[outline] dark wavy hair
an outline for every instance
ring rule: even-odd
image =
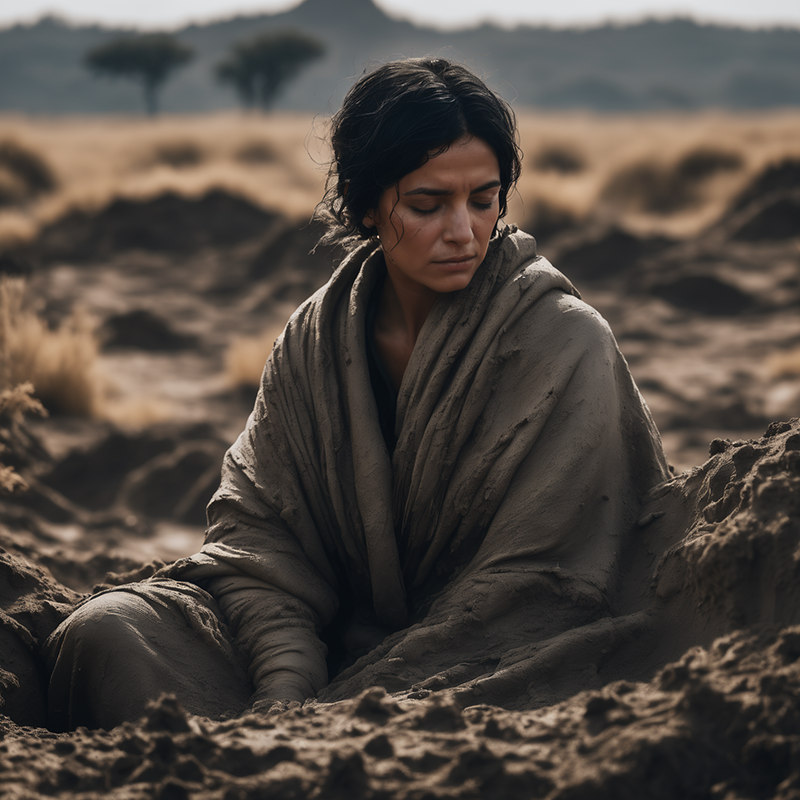
[[[509,105],[466,67],[440,58],[420,58],[390,62],[361,77],[349,90],[340,109],[332,118],[330,135],[333,152],[325,194],[315,214],[329,226],[323,242],[332,244],[370,238],[376,232],[362,224],[367,212],[377,207],[382,192],[466,135],[480,138],[490,146],[498,159],[500,174],[499,217],[507,213],[507,197],[519,178],[521,167],[521,152],[517,142],[516,119]]]

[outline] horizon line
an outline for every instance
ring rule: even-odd
[[[720,18],[683,12],[667,13],[646,12],[641,14],[621,15],[609,15],[584,21],[519,21],[512,24],[505,24],[488,18],[481,20],[452,25],[421,21],[409,16],[401,16],[376,4],[379,10],[392,20],[409,23],[419,28],[437,30],[447,33],[457,33],[473,31],[486,27],[510,31],[522,28],[555,30],[559,31],[578,30],[582,31],[610,27],[630,27],[650,23],[690,22],[700,26],[730,28],[745,30],[800,30],[800,22],[783,22],[775,21],[755,22]],[[249,17],[272,17],[287,13],[301,6],[302,2],[283,10],[271,11],[244,10],[237,12],[186,18],[178,22],[158,23],[107,20],[96,18],[82,17],[52,10],[0,21],[0,32],[17,26],[32,27],[49,19],[69,27],[97,27],[112,30],[129,30],[145,32],[173,32],[192,27],[201,27]]]

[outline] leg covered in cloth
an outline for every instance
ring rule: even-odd
[[[45,654],[51,674],[48,693],[49,724],[53,730],[69,730],[81,726],[109,729],[125,721],[138,719],[144,712],[147,703],[164,693],[173,693],[189,713],[214,718],[230,717],[239,714],[248,706],[252,691],[244,660],[235,647],[220,610],[213,598],[199,587],[182,581],[164,580],[125,585],[89,598],[55,631],[45,644]]]

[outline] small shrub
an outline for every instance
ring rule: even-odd
[[[34,388],[35,395],[50,412],[92,417],[98,409],[101,394],[96,371],[98,344],[92,326],[84,315],[75,312],[58,330],[51,330],[29,305],[24,279],[4,277],[0,281],[0,390],[8,389],[20,383],[30,382]]]
[[[0,418],[14,422],[19,422],[25,413],[34,413],[44,416],[48,416],[40,401],[33,397],[33,386],[29,381],[0,391]]]
[[[206,156],[202,148],[192,141],[186,140],[184,141],[163,142],[157,145],[153,153],[151,163],[166,165],[176,169],[183,169],[197,166],[205,161]]]
[[[53,171],[42,156],[12,139],[0,140],[0,205],[7,205],[19,203],[55,189],[57,184]]]
[[[586,164],[584,157],[579,153],[577,149],[568,145],[554,144],[545,147],[538,152],[534,158],[534,167],[540,172],[556,172],[562,174],[575,174],[584,171]]]
[[[246,164],[264,164],[274,162],[278,160],[278,155],[273,146],[267,142],[262,140],[255,140],[245,143],[236,150],[235,155],[236,160]]]

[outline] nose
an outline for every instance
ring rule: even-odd
[[[460,244],[468,244],[473,240],[472,220],[469,209],[466,205],[459,205],[451,209],[446,218],[446,224],[444,234],[444,240]]]

